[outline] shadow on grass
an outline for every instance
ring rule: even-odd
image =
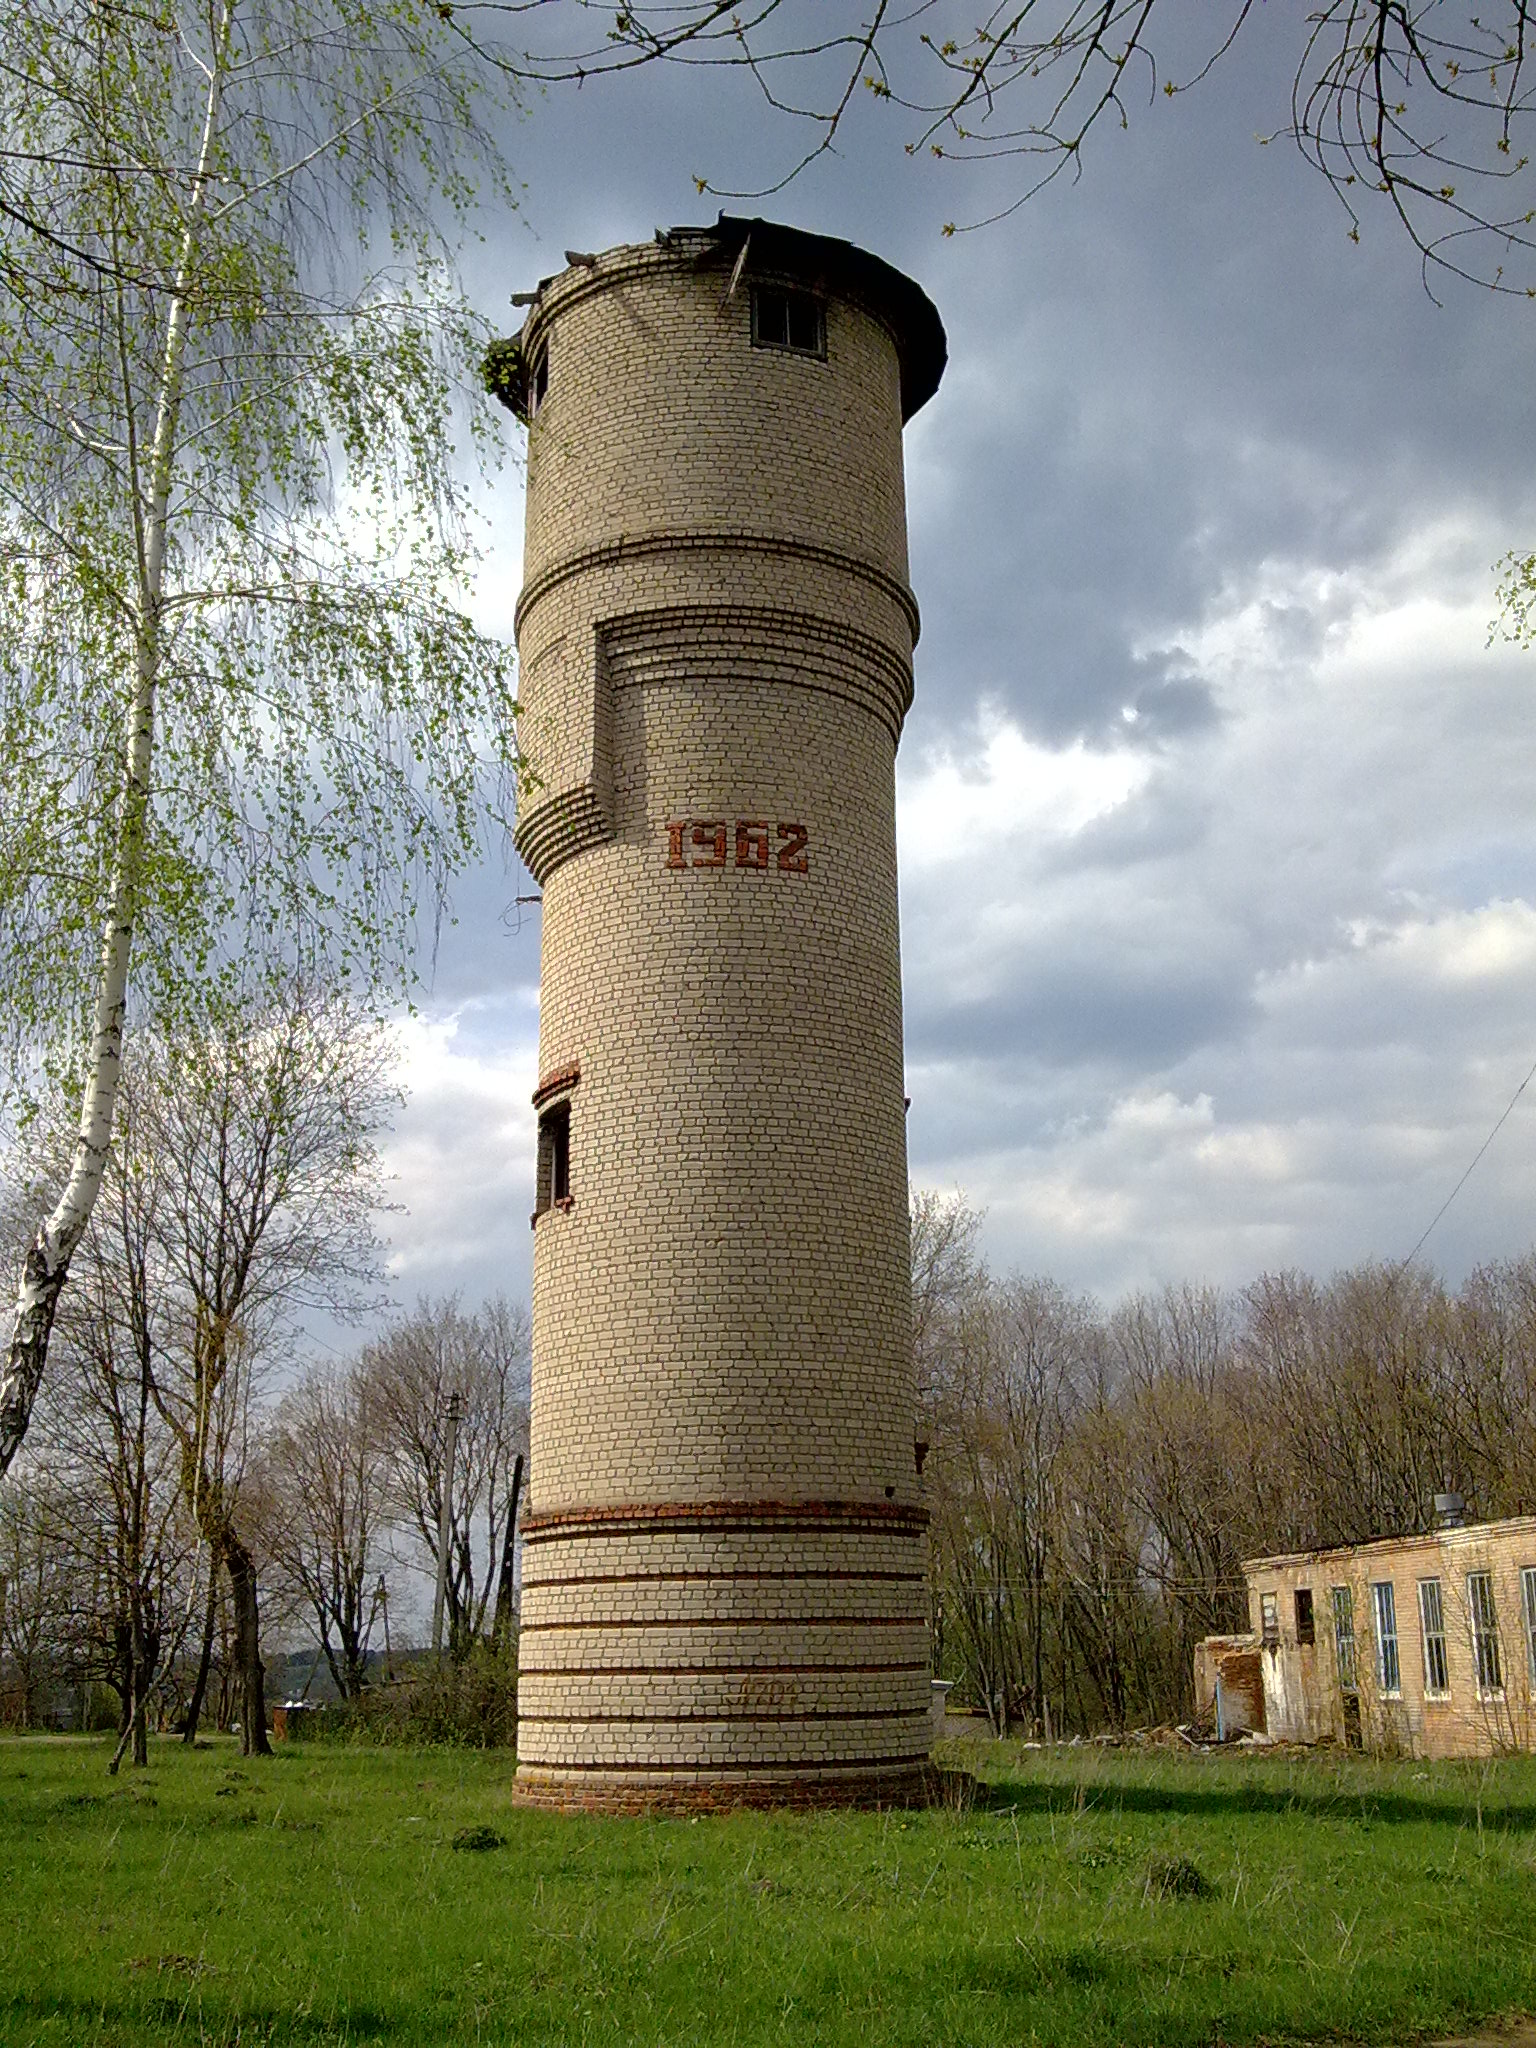
[[[1274,1815],[1389,1824],[1433,1824],[1503,1833],[1536,1833],[1536,1804],[1425,1797],[1370,1789],[1314,1791],[1255,1785],[1223,1787],[1161,1786],[1118,1781],[1109,1776],[1094,1783],[1049,1784],[1009,1777],[983,1781],[974,1801],[977,1810],[1007,1811],[1019,1815],[1067,1815],[1109,1811],[1152,1816],[1181,1815],[1197,1818]]]

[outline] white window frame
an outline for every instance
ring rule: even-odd
[[[1536,1567],[1526,1567],[1521,1573],[1523,1619],[1526,1639],[1528,1678],[1532,1691],[1536,1694]]]
[[[1378,1690],[1383,1697],[1393,1698],[1402,1697],[1400,1645],[1395,1610],[1395,1589],[1393,1581],[1372,1582],[1372,1603],[1377,1656],[1376,1663]]]
[[[1443,1588],[1439,1577],[1426,1577],[1417,1582],[1421,1635],[1424,1688],[1425,1699],[1449,1699],[1450,1693],[1448,1653],[1444,1620]]]
[[[1486,1570],[1468,1573],[1466,1582],[1468,1618],[1479,1699],[1498,1699],[1504,1696],[1503,1662],[1492,1573]]]

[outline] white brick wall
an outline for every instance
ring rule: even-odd
[[[519,844],[544,885],[540,1076],[571,1069],[571,1205],[539,1216],[535,1246],[532,1489],[524,1578],[519,1779],[538,1796],[600,1804],[676,1774],[701,1781],[909,1775],[926,1752],[928,1695],[921,1503],[915,1476],[893,756],[910,693],[916,611],[907,588],[897,348],[881,321],[851,302],[828,301],[826,362],[750,346],[748,284],[726,304],[724,272],[650,246],[614,251],[546,287],[525,339],[549,347],[549,392],[530,429],[521,737],[538,780],[519,817]]]

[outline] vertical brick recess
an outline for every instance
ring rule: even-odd
[[[909,700],[917,611],[908,587],[901,428],[943,370],[943,329],[916,285],[848,245],[759,222],[721,222],[576,264],[542,285],[521,338],[524,362],[547,362],[547,388],[529,428],[525,587],[518,611],[523,743],[536,778],[519,814],[517,845],[543,887],[539,1106],[569,1112],[569,1199],[535,1218],[532,1486],[523,1573],[518,1796],[583,1810],[898,1802],[923,1796],[929,1705],[922,1507],[915,1465],[894,799],[894,753]],[[814,295],[824,318],[825,356],[752,345],[751,294],[762,281]]]

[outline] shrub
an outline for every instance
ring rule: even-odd
[[[388,1746],[445,1745],[484,1748],[514,1748],[516,1739],[517,1673],[515,1651],[478,1643],[461,1663],[426,1664],[392,1681],[369,1687],[358,1699],[324,1712],[318,1732]]]

